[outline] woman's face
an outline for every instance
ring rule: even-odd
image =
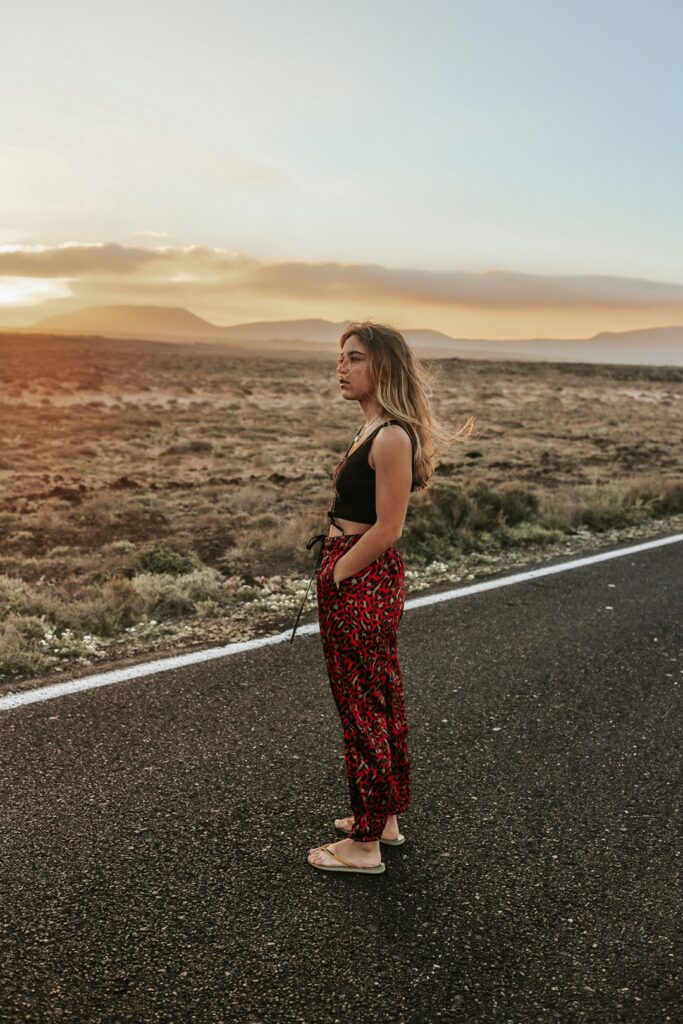
[[[341,393],[346,400],[352,399],[357,400],[374,393],[374,383],[372,377],[369,356],[365,345],[357,335],[351,335],[346,340],[337,362],[337,369]]]

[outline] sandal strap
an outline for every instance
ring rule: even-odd
[[[333,844],[328,844],[321,847],[324,850],[330,855],[341,863],[351,867],[358,867],[358,865],[348,861],[343,858],[334,851],[329,848]]]

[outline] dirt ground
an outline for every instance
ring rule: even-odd
[[[263,571],[263,538],[270,575],[309,565],[303,542],[316,528],[324,529],[331,496],[331,473],[362,420],[359,407],[340,396],[335,369],[336,354],[247,357],[217,346],[3,333],[0,337],[1,380],[0,385],[0,572],[69,596],[98,570],[112,545],[166,539],[193,548],[205,563],[228,575],[239,571],[247,580]],[[443,454],[436,474],[458,480],[480,479],[495,487],[514,480],[542,495],[575,485],[647,478],[680,479],[683,474],[683,368],[438,360],[442,373],[432,401],[437,418],[453,431],[474,415],[478,434],[461,447]]]

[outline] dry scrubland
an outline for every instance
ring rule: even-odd
[[[9,334],[1,335],[2,423],[0,530],[0,692],[17,691],[58,677],[60,671],[75,675],[145,657],[240,640],[290,627],[315,560],[304,544],[309,535],[326,530],[333,469],[360,422],[358,405],[344,402],[337,389],[334,349],[328,357],[236,357],[228,348]],[[455,427],[474,414],[479,435],[442,459],[429,492],[413,494],[400,546],[406,562],[408,592],[481,576],[552,555],[580,553],[612,541],[683,526],[683,369],[443,360],[443,378],[434,404],[439,417]],[[316,616],[313,587],[302,622]]]

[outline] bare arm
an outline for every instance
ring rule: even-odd
[[[379,432],[372,449],[375,466],[376,506],[377,520],[335,565],[333,578],[338,585],[342,580],[359,572],[377,558],[401,536],[409,501],[412,479],[412,444],[404,429],[397,425],[390,425]]]

